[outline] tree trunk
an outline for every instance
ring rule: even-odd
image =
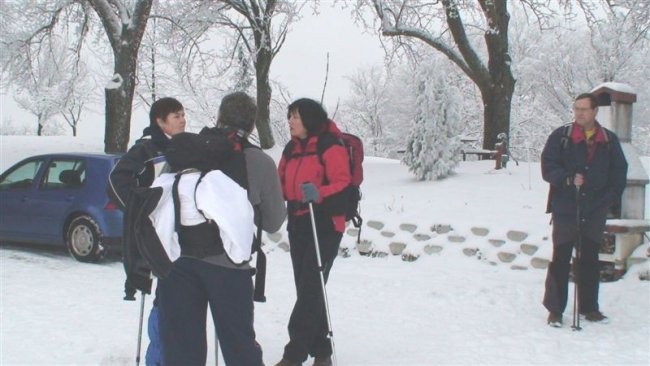
[[[134,9],[130,11],[121,3],[104,0],[87,0],[94,9],[102,22],[113,51],[114,61],[114,73],[110,88],[105,89],[106,110],[105,141],[105,153],[126,152],[130,136],[130,121],[132,109],[132,103],[136,79],[136,67],[139,47],[147,24],[153,0],[137,0],[132,3]],[[129,18],[130,22],[125,22],[125,18]]]
[[[124,49],[115,56],[115,75],[113,81],[115,88],[105,88],[106,106],[105,151],[106,153],[125,152],[127,149],[130,136],[130,122],[135,83],[137,56],[129,49]]]
[[[261,45],[263,39],[266,44],[270,44],[270,39],[266,39],[260,34],[255,34],[257,53],[255,62],[256,76],[257,100],[257,105],[258,109],[256,119],[256,124],[261,148],[266,149],[272,148],[275,144],[274,138],[270,126],[270,104],[272,91],[269,80],[269,76],[270,68],[273,57],[271,50]]]
[[[37,129],[37,136],[41,136],[42,135],[43,125],[42,116],[40,113],[37,117],[38,126]]]
[[[500,88],[496,87],[481,91],[484,110],[484,120],[483,149],[493,150],[497,141],[497,135],[502,132],[509,135],[511,103],[514,88],[514,84],[509,88]]]
[[[508,13],[506,0],[490,1],[480,0],[480,4],[483,9],[489,29],[485,32],[484,36],[488,54],[488,68],[489,81],[482,80],[479,84],[484,105],[484,126],[483,149],[494,149],[499,132],[510,136],[510,117],[512,97],[514,92],[515,82],[510,65],[512,61],[509,54],[508,31],[510,17]]]
[[[258,75],[257,80],[257,103],[258,109],[256,119],[256,125],[260,142],[260,146],[264,149],[272,148],[275,144],[274,138],[270,126],[270,104],[272,93],[269,81],[268,74],[264,75]]]

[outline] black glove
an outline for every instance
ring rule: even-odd
[[[131,301],[135,300],[134,294],[139,290],[144,293],[149,294],[151,293],[152,283],[152,279],[148,277],[139,276],[139,275],[132,274],[128,276],[124,286],[125,295],[124,300]]]
[[[127,277],[127,279],[124,284],[124,289],[125,295],[123,299],[127,301],[136,301],[135,294],[137,290],[130,282]]]
[[[301,187],[303,195],[302,203],[311,202],[316,202],[320,199],[320,195],[318,189],[313,183],[308,182],[302,184]]]

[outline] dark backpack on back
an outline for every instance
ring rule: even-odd
[[[204,128],[199,134],[191,133],[181,133],[173,136],[165,152],[165,158],[172,171],[177,174],[173,193],[176,213],[176,226],[180,225],[178,196],[176,187],[181,175],[191,169],[199,170],[202,174],[197,182],[197,186],[205,174],[213,170],[221,171],[244,189],[248,188],[245,157],[243,151],[244,146],[253,146],[246,139],[236,132],[217,128]],[[258,232],[252,244],[252,252],[257,252],[256,275],[254,301],[265,301],[264,292],[265,285],[266,259],[265,255],[261,248],[261,223],[258,227]],[[144,238],[138,238],[138,233],[146,232],[151,223],[148,216],[151,211],[137,204],[137,199],[127,208],[134,223],[130,228],[134,233],[133,237],[136,242],[142,242]],[[152,268],[158,277],[164,276],[164,271]],[[148,196],[150,192],[137,192],[134,196]],[[142,190],[156,190],[156,188],[147,188]],[[155,236],[155,232],[151,232],[149,236]],[[142,246],[138,244],[138,249],[142,251]],[[143,198],[139,198],[140,202],[145,202]]]

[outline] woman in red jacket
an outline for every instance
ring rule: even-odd
[[[339,248],[345,226],[344,211],[351,179],[348,155],[340,140],[341,132],[333,121],[329,120],[326,112],[318,102],[305,98],[294,101],[288,108],[288,118],[291,140],[285,148],[278,169],[289,215],[287,225],[297,298],[288,325],[290,339],[284,350],[283,359],[275,366],[286,366],[301,365],[309,355],[315,357],[314,366],[331,365],[332,346],[327,336],[328,331],[326,311],[320,280],[308,203],[313,202],[314,213],[325,282]]]

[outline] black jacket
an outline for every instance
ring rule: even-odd
[[[135,143],[126,154],[122,156],[110,174],[107,188],[110,199],[119,206],[121,210],[125,211],[132,193],[137,188],[149,187],[157,176],[164,171],[166,166],[163,153],[168,143],[168,139],[158,127],[148,127],[143,132],[144,136],[151,136],[151,138],[142,138]],[[127,237],[123,236],[122,254],[127,278],[125,284],[126,300],[134,300],[135,287],[149,293],[152,281],[149,274],[149,265],[141,257],[134,245],[127,245]],[[129,224],[128,217],[124,216],[124,224],[125,230]]]
[[[596,143],[595,151],[591,162],[587,162],[587,143],[583,140],[575,144],[567,133],[567,127],[563,126],[553,131],[549,137],[543,150],[541,159],[542,178],[550,184],[547,212],[552,212],[554,222],[561,220],[568,220],[575,225],[578,206],[579,201],[581,219],[586,223],[595,236],[602,236],[607,214],[610,209],[620,206],[620,199],[626,184],[627,164],[619,140],[613,132],[597,125],[604,134],[607,141]],[[576,188],[573,184],[573,178],[576,173],[582,173],[585,177],[585,184],[581,187],[579,200],[576,194]]]

